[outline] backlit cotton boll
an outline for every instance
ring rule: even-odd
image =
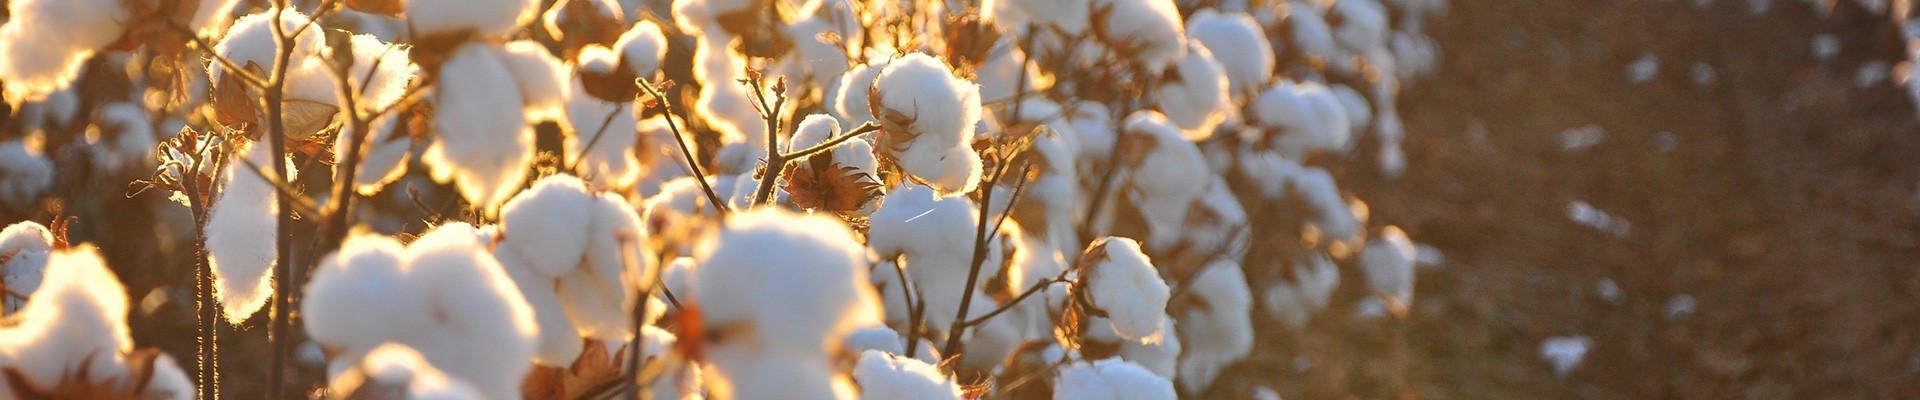
[[[1287,158],[1298,160],[1311,153],[1322,152],[1346,152],[1353,143],[1350,122],[1339,98],[1323,85],[1315,82],[1296,82],[1282,80],[1266,89],[1255,102],[1253,108],[1255,115],[1248,117],[1268,130],[1276,148]]]
[[[240,18],[214,48],[215,53],[242,68],[260,68],[248,72],[263,80],[275,70],[279,46],[272,25],[277,13],[283,32],[297,32],[283,79],[283,97],[285,101],[281,112],[285,135],[290,138],[305,138],[335,125],[339,120],[340,108],[335,82],[323,55],[327,50],[322,27],[299,12],[276,13],[270,10]],[[222,124],[257,123],[254,113],[258,111],[254,95],[247,92],[246,85],[226,69],[225,63],[216,63],[208,65],[209,85],[215,89],[213,100]],[[303,31],[299,29],[312,23],[312,27]]]
[[[1184,55],[1186,48],[1185,29],[1177,7],[1172,0],[1094,0],[1092,4],[1094,33],[1123,59],[1136,60],[1147,72],[1157,73],[1178,60]]]
[[[423,356],[413,349],[400,344],[388,343],[377,348],[371,352],[348,372],[331,380],[328,390],[336,396],[355,397],[380,393],[391,393],[400,395],[394,400],[479,400],[487,398],[469,384],[448,376],[427,362]]]
[[[876,122],[869,106],[869,96],[875,79],[885,67],[885,61],[874,61],[879,64],[862,64],[853,66],[836,80],[832,89],[827,91],[829,111],[843,123],[842,127],[849,129],[868,122]]]
[[[501,239],[492,251],[534,309],[536,322],[541,325],[539,358],[542,363],[565,366],[577,356],[581,337],[617,342],[631,335],[630,315],[637,277],[644,276],[653,259],[637,214],[617,194],[591,194],[580,179],[566,175],[553,175],[536,182],[533,186],[507,202],[502,211]]]
[[[1137,364],[1117,359],[1105,359],[1089,362],[1083,361],[1069,364],[1062,368],[1055,386],[1053,400],[1176,400],[1177,395],[1170,380],[1156,375]]]
[[[133,16],[119,0],[16,0],[7,5],[11,16],[0,28],[0,80],[5,82],[5,98],[11,103],[42,99],[52,92],[66,88],[77,75],[85,61],[98,49],[112,43],[122,35],[126,28],[121,24]]]
[[[923,53],[911,53],[889,63],[875,80],[868,106],[883,127],[874,144],[879,155],[897,162],[904,171],[946,194],[970,192],[977,185],[981,171],[981,163],[971,144],[982,113],[978,86],[953,74],[944,63]]]
[[[518,393],[520,379],[530,370],[537,330],[531,310],[518,289],[478,239],[481,232],[463,222],[438,226],[404,248],[385,236],[357,235],[348,238],[339,251],[324,258],[307,286],[301,312],[306,318],[308,335],[337,354],[329,374],[337,376],[381,343],[392,342],[415,348],[430,364],[486,393]]]
[[[579,76],[570,79],[573,87],[569,94],[566,108],[572,131],[565,139],[566,158],[597,188],[623,189],[632,185],[638,178],[643,167],[632,151],[639,136],[631,102],[611,103],[593,97],[588,94]]]
[[[959,386],[951,379],[942,375],[939,368],[922,361],[870,350],[861,353],[852,373],[853,378],[861,390],[861,399],[894,399],[957,400],[963,397]]]
[[[895,189],[872,215],[867,236],[869,247],[883,259],[904,255],[909,278],[919,289],[917,297],[927,302],[926,317],[933,326],[945,326],[951,322],[963,297],[965,280],[969,271],[978,211],[964,196],[939,197],[933,189],[921,185],[907,184]]]
[[[1095,240],[1081,257],[1087,268],[1085,276],[1093,305],[1106,311],[1114,331],[1123,339],[1152,342],[1165,333],[1161,330],[1170,291],[1138,244],[1132,239],[1108,236]]]
[[[222,306],[226,319],[235,324],[245,321],[263,306],[273,292],[271,273],[276,262],[275,241],[278,208],[276,188],[260,172],[270,173],[273,163],[282,161],[273,159],[268,145],[256,142],[244,146],[239,152],[245,160],[231,159],[219,175],[220,192],[209,208],[209,215],[205,231],[207,252],[216,287],[215,294]],[[260,168],[259,173],[246,165],[250,164]]]
[[[0,261],[0,274],[3,274],[7,290],[28,296],[24,298],[16,296],[0,296],[0,304],[4,304],[4,315],[11,315],[19,311],[41,284],[45,275],[49,259],[53,251],[54,239],[46,227],[31,221],[24,221],[8,226],[0,232]]]
[[[660,27],[652,21],[643,20],[636,23],[619,37],[614,46],[620,53],[621,63],[631,70],[636,76],[645,77],[651,76],[658,69],[667,52],[667,40]]]
[[[522,107],[522,94],[517,84],[506,84],[517,80],[498,50],[482,43],[470,43],[465,45],[441,66],[433,94],[435,135],[421,157],[436,181],[456,183],[463,197],[484,209],[492,210],[521,184],[533,157],[533,133]]]
[[[405,14],[416,36],[428,36],[469,32],[485,37],[504,37],[531,21],[537,16],[539,2],[535,0],[410,0],[405,2]]]
[[[1168,119],[1185,132],[1185,137],[1194,141],[1204,140],[1212,136],[1214,129],[1225,119],[1230,106],[1227,78],[1222,67],[1206,47],[1196,45],[1188,47],[1186,54],[1172,66],[1172,71],[1154,92],[1157,106]]]
[[[0,384],[0,393],[17,394],[29,388],[12,385],[29,385],[34,388],[60,387],[66,380],[87,377],[86,383],[101,385],[103,389],[126,394],[129,398],[189,400],[194,394],[193,386],[173,358],[162,354],[147,360],[151,369],[145,378],[134,373],[142,359],[129,354],[134,344],[125,320],[130,309],[125,289],[104,264],[97,251],[88,245],[56,252],[48,258],[49,269],[41,288],[32,295],[28,306],[8,319],[8,325],[0,328],[0,367],[8,371],[8,378]]]
[[[1382,230],[1380,235],[1369,242],[1359,256],[1359,262],[1371,286],[1383,296],[1388,297],[1390,302],[1404,305],[1412,301],[1414,293],[1414,265],[1416,250],[1413,243],[1401,229],[1395,226],[1388,226]]]
[[[1275,57],[1272,45],[1259,25],[1248,14],[1236,12],[1223,13],[1209,9],[1197,11],[1187,22],[1187,34],[1210,50],[1223,69],[1229,81],[1229,92],[1236,95],[1253,92],[1261,88],[1272,75],[1275,63]]]
[[[355,61],[349,77],[356,87],[365,87],[363,107],[387,107],[400,100],[412,80],[419,72],[419,67],[408,60],[410,48],[404,45],[386,43],[371,35],[356,35],[351,39]],[[355,176],[356,191],[363,194],[373,194],[400,178],[406,170],[405,165],[412,153],[412,139],[400,130],[398,112],[393,112],[372,121],[366,137],[360,167]],[[339,150],[350,148],[352,135],[344,131],[335,138],[335,164],[336,174],[350,152]],[[372,77],[364,82],[360,81],[366,77]]]
[[[1246,357],[1253,347],[1254,331],[1251,320],[1252,296],[1239,263],[1232,261],[1218,261],[1203,268],[1196,274],[1183,292],[1190,297],[1190,303],[1176,300],[1176,304],[1186,304],[1187,308],[1179,312],[1177,330],[1185,348],[1179,359],[1179,374],[1182,388],[1185,393],[1197,395],[1202,393],[1220,373],[1236,362]]]

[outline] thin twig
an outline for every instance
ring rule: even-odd
[[[645,92],[656,99],[659,103],[667,123],[675,138],[680,151],[689,170],[711,203],[715,206],[718,215],[725,217],[730,210],[713,189],[711,185],[707,180],[706,174],[695,159],[684,135],[675,123],[670,101],[667,97],[651,84],[644,79],[636,79],[636,83]]]
[[[784,91],[775,91],[775,102],[767,102],[762,78],[750,78],[749,82],[761,109],[766,123],[766,144],[767,158],[766,167],[755,191],[751,204],[757,206],[771,202],[775,186],[789,159],[779,152],[780,112],[787,100]]]
[[[881,130],[880,126],[871,122],[868,122],[842,135],[800,150],[783,154],[781,158],[789,160],[795,160],[807,157],[833,148],[855,137]]]
[[[569,160],[565,170],[572,172],[576,175],[580,175],[576,169],[581,161],[585,156],[589,152],[596,146],[616,116],[625,108],[626,104],[615,104],[614,109],[609,112],[602,122],[592,138],[573,160]]]
[[[209,400],[218,398],[219,383],[217,363],[217,323],[220,319],[218,304],[213,292],[212,274],[206,242],[206,228],[209,217],[207,199],[202,198],[202,188],[198,175],[204,162],[209,157],[196,154],[192,167],[185,170],[184,189],[195,224],[194,253],[195,298],[197,325],[196,345],[197,351],[196,376],[198,383],[196,390],[198,399]]]
[[[947,333],[947,340],[942,349],[942,356],[955,357],[961,343],[961,337],[966,327],[962,324],[967,318],[982,267],[987,254],[987,244],[989,240],[988,219],[991,214],[987,209],[978,213],[973,251],[969,272],[962,294],[962,301]],[[987,205],[992,204],[993,189],[1009,168],[1002,166],[987,181],[983,182],[979,190],[982,194],[980,204]]]
[[[285,362],[290,311],[287,307],[292,289],[291,225],[293,221],[290,196],[277,196],[280,207],[276,232],[273,308],[269,333],[270,353],[269,373],[266,384],[266,395],[271,398],[281,397],[285,370]],[[275,0],[271,26],[277,45],[275,63],[263,95],[265,103],[270,148],[275,176],[286,177],[286,145],[284,113],[284,90],[287,72],[296,45],[295,36],[289,35],[283,23],[284,14],[289,7],[289,0]]]

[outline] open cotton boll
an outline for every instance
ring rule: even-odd
[[[1269,314],[1286,325],[1297,330],[1305,326],[1313,314],[1325,310],[1330,303],[1332,292],[1338,287],[1340,280],[1338,268],[1324,253],[1315,252],[1302,257],[1287,268],[1291,268],[1294,276],[1292,281],[1282,282],[1266,289],[1262,294],[1262,301]]]
[[[1074,362],[1062,368],[1056,385],[1053,400],[1170,400],[1178,397],[1170,380],[1156,375],[1137,364],[1117,359]]]
[[[329,385],[329,390],[336,395],[350,397],[362,394],[388,393],[398,395],[395,400],[478,400],[487,398],[471,385],[448,376],[427,362],[423,356],[412,348],[399,344],[390,343],[378,347],[357,363],[352,371],[347,375],[335,377]]]
[[[115,172],[151,168],[154,158],[151,153],[155,146],[155,137],[152,122],[145,110],[133,103],[114,103],[98,107],[98,119],[94,129],[88,129],[85,138],[88,144],[93,165],[98,171]]]
[[[123,34],[125,27],[121,22],[131,19],[131,13],[119,0],[16,0],[9,3],[10,17],[0,28],[0,80],[5,82],[5,98],[14,103],[43,99],[52,92],[66,88],[77,77],[81,67],[94,51],[110,44]]]
[[[386,42],[373,35],[362,34],[351,37],[352,49],[355,60],[349,76],[355,88],[365,87],[362,96],[366,105],[384,107],[398,101],[405,94],[407,87],[420,70],[419,66],[411,63],[409,57],[411,48],[409,45]]]
[[[869,107],[884,129],[876,137],[875,148],[881,156],[898,161],[903,170],[947,194],[970,192],[978,182],[979,161],[971,146],[981,114],[979,86],[954,76],[945,63],[923,53],[911,53],[889,63],[874,81]]]
[[[1357,53],[1364,53],[1371,50],[1383,48],[1387,45],[1388,17],[1386,7],[1375,0],[1343,0],[1333,3],[1328,12],[1339,17],[1342,22],[1335,30],[1336,39],[1344,46]]]
[[[1033,24],[1050,25],[1061,30],[1068,35],[1074,35],[1084,31],[1088,28],[1091,9],[1090,0],[1062,0],[1058,1],[1004,1],[1003,4],[1010,5],[1012,9],[1017,10]]]
[[[39,147],[36,140],[34,146],[28,146],[27,140],[14,140],[0,141],[0,203],[11,209],[22,210],[33,208],[35,200],[51,186],[53,174],[53,163]]]
[[[1431,74],[1438,64],[1439,50],[1436,43],[1430,38],[1415,31],[1395,31],[1390,40],[1390,50],[1396,63],[1398,76],[1402,80],[1409,80]]]
[[[502,265],[504,271],[520,291],[534,316],[538,331],[532,359],[536,364],[559,367],[567,367],[578,358],[584,346],[573,319],[566,311],[557,292],[554,278],[543,275],[530,266],[514,246],[495,246],[492,253]]]
[[[951,322],[964,293],[965,278],[969,271],[978,209],[963,196],[939,197],[932,188],[915,184],[907,184],[893,190],[872,216],[867,237],[869,246],[884,259],[905,254],[909,279],[914,282],[927,305],[926,318],[935,326],[944,326]]]
[[[856,396],[853,385],[845,376],[838,373],[824,358],[811,355],[798,355],[785,352],[775,352],[760,354],[743,354],[731,349],[716,349],[712,355],[711,372],[702,376],[708,377],[706,389],[710,398],[721,400],[819,400],[852,399]]]
[[[1186,49],[1184,26],[1178,9],[1172,0],[1093,0],[1092,5],[1092,25],[1097,36],[1124,59],[1131,59],[1136,61],[1149,72],[1159,72],[1182,57]]]
[[[1154,342],[1164,334],[1162,321],[1166,318],[1165,309],[1171,292],[1148,258],[1133,239],[1109,236],[1096,239],[1082,257],[1088,264],[1085,277],[1093,305],[1107,312],[1113,329],[1120,337],[1132,341]]]
[[[251,143],[239,151],[246,160],[230,160],[219,176],[221,190],[210,208],[205,235],[209,262],[216,285],[216,296],[222,305],[226,318],[235,325],[246,320],[263,306],[273,292],[271,273],[276,261],[274,241],[278,214],[277,193],[272,183],[245,164],[250,163],[264,169],[276,162],[267,146],[261,143]]]
[[[1317,218],[1311,223],[1317,227],[1322,236],[1330,240],[1343,242],[1358,240],[1364,232],[1362,224],[1342,196],[1331,174],[1322,167],[1306,167],[1292,178],[1293,192],[1301,197],[1300,201],[1315,211]]]
[[[524,103],[528,119],[534,121],[552,120],[564,122],[570,77],[568,70],[559,60],[546,51],[545,46],[530,40],[521,40],[506,43],[499,58],[513,75],[513,82],[517,84]]]
[[[648,242],[647,234],[636,213],[617,194],[603,193],[590,206],[592,216],[584,265],[561,277],[557,290],[568,314],[575,322],[581,336],[612,342],[624,340],[632,334],[632,313],[638,291],[651,286],[652,282],[640,279],[652,276],[654,254],[645,246]]]
[[[1351,125],[1338,97],[1323,85],[1315,82],[1296,83],[1289,81],[1282,81],[1268,87],[1255,102],[1253,108],[1261,125],[1278,133],[1272,139],[1276,148],[1287,158],[1300,159],[1307,154],[1326,151],[1343,152],[1352,146]]]
[[[469,32],[486,37],[506,37],[537,16],[539,2],[535,0],[410,0],[405,2],[405,13],[416,37]]]
[[[614,46],[620,53],[621,62],[638,76],[644,77],[651,76],[658,70],[667,50],[666,37],[659,26],[652,21],[642,20],[637,22],[619,37]]]
[[[873,325],[856,329],[849,333],[843,341],[843,351],[850,353],[857,354],[867,351],[873,351],[896,355],[905,355],[905,339],[897,331],[884,325]],[[914,358],[922,362],[932,364],[939,363],[942,359],[931,341],[923,338],[918,343]]]
[[[1205,177],[1210,175],[1204,158],[1197,147],[1185,137],[1184,132],[1156,111],[1139,111],[1127,118],[1121,146],[1128,179],[1124,191],[1138,206],[1147,223],[1150,232],[1149,245],[1157,250],[1180,239],[1190,206],[1195,198],[1205,191],[1209,183]]]
[[[106,267],[95,249],[83,247],[53,253],[49,257],[46,279],[9,326],[0,329],[0,366],[17,372],[28,381],[43,386],[51,386],[70,373],[84,373],[77,369],[89,358],[98,358],[85,373],[95,377],[117,376],[126,369],[118,363],[121,354],[132,349],[133,344],[126,321],[129,306],[123,286]],[[0,383],[0,389],[7,389],[8,383]]]
[[[837,346],[842,336],[857,326],[878,321],[876,297],[868,283],[865,250],[854,239],[852,230],[834,217],[794,214],[776,209],[763,208],[731,214],[716,238],[702,245],[693,258],[702,262],[697,268],[696,290],[706,327],[712,332],[742,330],[724,340],[711,341],[711,346],[822,354]],[[725,371],[732,368],[716,361],[717,367]]]
[[[837,43],[831,43],[818,39],[823,35],[831,34],[844,38],[843,32],[831,22],[818,16],[808,16],[793,21],[779,28],[789,37],[794,39],[794,46],[789,63],[796,73],[788,75],[797,82],[807,82],[823,87],[846,72],[848,68],[848,58],[847,51]]]
[[[522,98],[518,85],[505,84],[516,80],[515,75],[493,48],[481,43],[468,43],[459,50],[440,67],[439,82],[433,95],[435,136],[422,157],[434,179],[443,182],[454,181],[467,201],[493,211],[523,180],[533,157],[533,133],[529,127],[526,113],[522,112]]]
[[[422,329],[428,321],[416,317],[427,314],[427,307],[414,291],[402,259],[404,246],[390,238],[378,235],[356,234],[346,239],[338,252],[326,256],[315,269],[313,277],[306,286],[300,311],[307,334],[317,341],[344,353],[339,357],[357,360],[362,354],[385,342],[407,336]]]
[[[757,101],[750,87],[739,80],[747,79],[743,71],[747,65],[744,58],[733,53],[729,42],[715,43],[711,40],[702,40],[696,45],[694,72],[697,79],[708,84],[701,87],[693,105],[697,115],[706,120],[710,128],[720,133],[722,144],[747,143],[758,149],[765,149],[766,131],[765,123],[754,105]],[[766,93],[768,100],[773,98],[771,93]]]
[[[1273,47],[1258,23],[1245,13],[1237,12],[1223,13],[1209,9],[1197,11],[1187,22],[1187,33],[1193,40],[1201,42],[1221,65],[1229,81],[1229,92],[1237,95],[1255,91],[1262,87],[1273,74],[1275,59]]]
[[[1338,101],[1346,117],[1351,131],[1356,132],[1365,131],[1373,120],[1372,108],[1367,99],[1358,91],[1346,85],[1336,85],[1329,89]]]
[[[829,98],[826,102],[830,107],[829,111],[843,123],[842,127],[849,129],[868,122],[876,122],[869,106],[869,97],[874,81],[886,66],[887,61],[882,60],[867,64],[854,65],[835,81],[831,90],[827,91]]]
[[[1196,395],[1203,393],[1216,377],[1229,366],[1246,357],[1253,348],[1254,334],[1251,319],[1252,296],[1239,263],[1224,259],[1205,266],[1194,276],[1184,291],[1193,301],[1187,309],[1179,311],[1177,331],[1186,347],[1179,360],[1180,383],[1185,393]]]
[[[1162,322],[1162,331],[1169,333],[1156,342],[1134,341],[1125,341],[1120,343],[1116,353],[1119,358],[1139,365],[1165,379],[1174,380],[1178,371],[1178,361],[1183,353],[1183,343],[1181,338],[1174,334],[1177,324],[1173,318],[1164,318]]]
[[[518,390],[520,380],[530,368],[537,328],[530,309],[520,292],[498,263],[477,240],[470,225],[449,223],[429,232],[408,247],[404,258],[413,290],[428,305],[428,314],[415,317],[435,322],[433,326],[401,342],[418,350],[430,361],[448,374],[473,384],[487,393],[513,393]]]
[[[54,238],[44,226],[32,221],[24,221],[7,226],[4,230],[0,230],[0,273],[4,274],[4,281],[8,290],[31,297],[40,286],[53,250]],[[19,311],[27,303],[28,299],[14,296],[0,296],[0,304],[4,304],[4,315],[11,315]]]
[[[1375,290],[1397,302],[1410,303],[1413,297],[1416,248],[1404,232],[1396,226],[1388,226],[1382,230],[1379,236],[1370,240],[1359,256],[1359,262],[1370,284]]]
[[[981,98],[986,104],[1011,100],[1020,91],[1024,79],[1024,90],[1029,97],[1033,94],[1047,89],[1052,83],[1045,72],[1024,53],[1014,35],[1004,35],[994,44],[985,63],[975,69],[975,80],[980,84]]]
[[[377,193],[403,176],[406,171],[406,163],[412,154],[413,140],[402,132],[398,132],[401,128],[397,123],[399,116],[395,113],[389,113],[372,122],[370,135],[365,140],[367,146],[355,177],[355,191],[363,195],[371,195]],[[351,146],[351,135],[341,134],[335,137],[335,149],[345,149]],[[335,151],[335,173],[340,174],[341,165],[345,165],[347,152],[343,151]],[[394,136],[398,133],[404,136]]]
[[[878,351],[868,350],[861,353],[852,373],[853,378],[861,390],[860,399],[894,399],[957,400],[963,397],[959,387],[952,379],[942,375],[939,368],[919,360],[892,355]]]
[[[228,29],[226,35],[214,47],[214,53],[233,62],[237,66],[245,67],[249,64],[256,64],[265,71],[272,71],[275,66],[279,43],[273,32],[272,22],[276,13],[268,10],[238,18]],[[308,28],[295,37],[294,46],[289,67],[290,72],[297,64],[305,64],[316,58],[325,47],[323,29]],[[282,28],[291,34],[309,23],[308,17],[298,11],[289,10],[280,14]],[[226,79],[225,64],[215,62],[207,65],[211,85],[217,87]],[[331,76],[325,76],[327,84],[332,84]]]
[[[1158,108],[1172,122],[1184,131],[1188,140],[1201,141],[1212,136],[1216,127],[1225,119],[1230,107],[1229,83],[1222,66],[1214,58],[1212,53],[1205,47],[1196,44],[1188,47],[1184,56],[1171,66],[1171,72],[1156,90],[1154,98]]]
[[[1310,4],[1304,0],[1292,0],[1289,5],[1290,12],[1286,21],[1292,28],[1292,45],[1305,55],[1311,59],[1317,59],[1330,65],[1336,70],[1343,71],[1351,69],[1351,61],[1346,59],[1345,52],[1335,39],[1333,31],[1325,19],[1326,9],[1318,5]]]
[[[632,151],[638,138],[637,124],[630,103],[611,103],[589,96],[579,78],[572,78],[573,89],[570,93],[566,108],[572,131],[565,139],[566,159],[578,166],[580,172],[591,179],[596,188],[622,189],[630,186],[638,179],[642,166]]]

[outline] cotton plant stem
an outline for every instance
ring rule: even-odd
[[[278,204],[278,218],[275,235],[274,291],[272,302],[272,317],[269,333],[270,350],[269,359],[269,372],[265,392],[269,398],[279,398],[283,394],[282,386],[285,375],[285,358],[290,311],[287,307],[292,289],[291,236],[292,212],[288,196],[276,196]],[[278,45],[273,68],[263,95],[265,104],[272,167],[276,177],[287,177],[285,161],[286,153],[285,121],[283,117],[285,80],[295,42],[282,22],[288,6],[286,0],[276,0],[271,27]]]

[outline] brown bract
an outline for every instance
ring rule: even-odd
[[[627,375],[623,374],[622,368],[627,351],[621,350],[610,352],[605,345],[594,339],[582,339],[585,341],[582,353],[568,368],[564,369],[547,366],[537,366],[528,374],[522,384],[521,394],[525,399],[540,400],[558,400],[582,398],[596,390],[612,383]]]
[[[834,149],[808,157],[804,162],[789,163],[783,175],[787,180],[782,188],[788,192],[790,200],[798,207],[830,211],[839,214],[850,214],[859,211],[882,194],[881,187],[875,178],[851,166],[838,165],[832,162]]]
[[[66,372],[57,382],[47,385],[33,382],[17,369],[9,367],[0,370],[12,392],[9,397],[24,400],[50,399],[147,400],[152,400],[173,398],[174,393],[161,392],[150,387],[154,372],[153,368],[160,353],[153,348],[135,350],[127,355],[126,360],[128,369],[124,377],[104,377],[97,380],[91,376],[91,367],[98,354],[93,354],[83,358],[76,368]]]

